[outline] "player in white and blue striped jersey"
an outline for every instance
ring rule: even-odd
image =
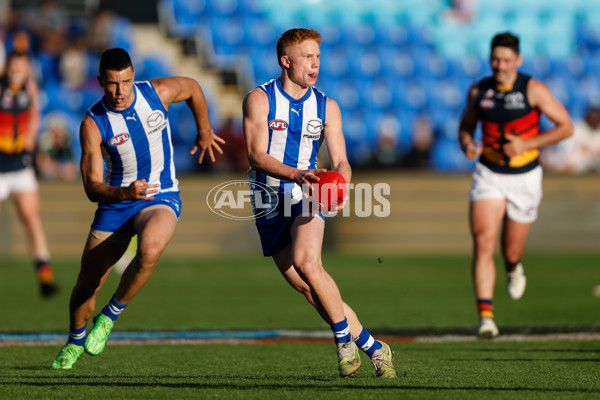
[[[324,228],[323,215],[303,212],[302,187],[318,181],[317,154],[321,143],[325,141],[333,169],[350,182],[351,168],[347,159],[340,108],[335,101],[328,98],[314,87],[319,73],[321,35],[316,31],[308,29],[292,29],[283,33],[277,43],[277,53],[282,72],[280,77],[262,85],[247,95],[243,103],[244,133],[250,166],[249,183],[253,187],[256,222],[265,256],[272,256],[279,269],[291,286],[302,293],[331,327],[338,352],[338,369],[342,377],[355,373],[361,365],[358,347],[371,357],[377,377],[396,378],[396,372],[392,362],[393,352],[387,343],[375,340],[361,324],[353,310],[343,301],[336,283],[323,267],[321,257]]]
[[[199,128],[191,154],[199,152],[199,162],[203,161],[205,153],[214,161],[214,152],[222,153],[220,145],[225,142],[215,135],[210,123],[206,101],[201,88],[195,80],[183,77],[158,78],[144,82],[134,82],[135,73],[128,53],[119,47],[105,51],[101,56],[98,81],[104,90],[104,97],[89,109],[80,129],[82,151],[81,170],[85,191],[89,199],[98,205],[83,252],[80,272],[70,299],[70,331],[68,341],[52,364],[52,369],[71,369],[84,350],[94,356],[103,351],[115,320],[127,305],[149,280],[161,254],[173,236],[181,210],[181,204],[174,164],[168,110],[170,103],[186,101]],[[119,285],[110,301],[95,318],[93,329],[86,335],[87,322],[93,316],[96,300],[96,292],[101,288],[114,264],[121,258],[136,233],[138,246],[136,255],[124,271]]]

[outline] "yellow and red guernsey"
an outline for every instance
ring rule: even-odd
[[[483,151],[479,161],[492,170],[499,173],[522,173],[534,169],[539,163],[539,149],[533,149],[512,158],[507,157],[502,150],[502,145],[508,142],[506,134],[517,136],[525,141],[540,134],[540,111],[529,104],[527,97],[527,85],[531,76],[519,73],[514,85],[510,87],[499,87],[493,77],[487,78],[478,83],[479,92],[476,101],[477,112],[482,125],[482,133]]]
[[[22,153],[24,149],[26,137],[30,121],[31,113],[30,109],[31,103],[31,99],[29,94],[24,88],[17,93],[13,93],[9,88],[6,78],[0,79],[0,152],[10,155]]]

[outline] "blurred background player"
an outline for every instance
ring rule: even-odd
[[[478,334],[483,337],[493,337],[498,335],[498,329],[494,321],[493,300],[496,277],[494,254],[498,234],[501,229],[501,249],[505,264],[508,293],[512,299],[519,299],[525,291],[526,281],[522,264],[525,244],[532,222],[536,221],[538,209],[542,196],[542,169],[539,163],[539,148],[559,141],[573,134],[573,125],[565,108],[552,94],[545,84],[518,71],[522,63],[519,47],[519,38],[507,32],[495,35],[491,43],[490,65],[494,75],[472,85],[468,92],[467,105],[462,115],[459,127],[459,139],[461,148],[469,160],[480,159],[475,168],[470,195],[470,227],[473,240],[473,250],[472,273],[480,320]],[[540,133],[540,113],[546,115],[555,125],[551,130]],[[478,122],[482,122],[482,143],[474,140],[474,135]]]
[[[57,111],[46,116],[45,130],[41,133],[36,154],[36,161],[37,171],[41,179],[54,180],[72,181],[78,178],[78,171],[75,153],[69,129],[70,125],[66,115]]]
[[[25,53],[13,52],[8,55],[5,75],[0,80],[0,202],[11,197],[26,231],[30,247],[35,263],[42,296],[47,297],[56,293],[58,289],[50,263],[50,254],[40,215],[40,200],[32,156],[35,149],[40,123],[39,94],[37,85],[31,77],[31,67],[29,56]]]
[[[70,299],[70,331],[68,341],[51,365],[52,369],[70,369],[84,351],[96,356],[102,352],[117,317],[151,277],[160,256],[173,236],[181,210],[181,203],[174,165],[168,110],[170,103],[185,101],[192,112],[198,131],[191,153],[199,152],[198,161],[202,162],[206,151],[213,162],[215,151],[221,153],[220,143],[225,142],[213,133],[203,92],[195,80],[183,77],[156,78],[150,81],[134,82],[135,73],[128,53],[123,48],[111,48],[101,55],[98,81],[104,90],[104,97],[91,107],[81,125],[81,172],[86,194],[98,206],[82,256],[81,269]],[[86,326],[94,311],[97,291],[101,288],[112,268],[125,252],[134,234],[137,234],[137,253],[123,273],[118,287],[110,301],[94,319],[94,328],[86,335]],[[109,173],[105,180],[104,173],[104,162]]]
[[[249,176],[250,185],[257,183],[267,185],[277,192],[279,200],[277,208],[256,219],[264,256],[272,256],[277,266],[290,285],[303,294],[332,328],[337,346],[339,374],[343,377],[354,373],[362,366],[358,346],[370,356],[378,377],[395,378],[396,372],[392,363],[392,350],[386,343],[375,340],[361,324],[353,310],[343,302],[337,285],[322,265],[321,253],[324,231],[324,219],[322,214],[302,213],[302,186],[319,181],[315,175],[324,169],[317,169],[317,153],[323,138],[326,143],[332,168],[341,174],[348,183],[351,178],[351,168],[347,158],[340,110],[336,102],[314,88],[319,72],[321,35],[316,31],[308,29],[292,29],[283,33],[277,43],[278,60],[282,71],[280,77],[261,85],[246,96],[243,106],[244,132],[250,169]],[[263,211],[255,206],[255,213]]]
[[[543,169],[554,172],[580,174],[600,171],[600,108],[596,106],[591,106],[586,112],[585,117],[579,120],[575,121],[573,136],[570,137],[544,150],[542,157]]]

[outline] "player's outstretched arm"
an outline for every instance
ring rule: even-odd
[[[193,147],[190,152],[192,155],[198,152],[198,162],[202,164],[206,151],[212,163],[216,160],[215,153],[224,154],[221,145],[225,143],[225,140],[217,136],[214,132],[211,125],[205,96],[200,86],[196,80],[185,77],[168,77],[166,78],[157,78],[151,81],[161,100],[166,109],[171,103],[185,101],[191,111],[196,123],[197,131]]]
[[[103,180],[104,167],[101,149],[101,135],[96,123],[88,115],[82,123],[80,129],[80,139],[82,151],[80,165],[82,178],[86,194],[90,201],[94,202],[111,203],[115,203],[127,200],[153,200],[152,195],[158,191],[158,184],[148,184],[145,179],[137,180],[127,187],[117,187],[106,184]]]

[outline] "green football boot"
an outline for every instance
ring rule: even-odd
[[[106,343],[114,325],[114,321],[104,314],[99,313],[94,320],[94,326],[87,336],[84,345],[85,351],[89,354],[94,356],[100,354],[104,350]]]
[[[345,343],[338,343],[337,346],[338,360],[338,364],[339,372],[341,377],[345,377],[354,374],[361,366],[362,361],[361,360],[358,349],[354,341],[352,341]]]
[[[397,378],[397,373],[392,363],[393,359],[393,352],[389,345],[382,341],[378,341],[382,346],[382,348],[374,352],[371,358],[371,360],[375,368],[376,376],[382,378]]]
[[[71,369],[75,363],[84,352],[84,347],[71,343],[67,343],[61,350],[56,359],[52,363],[50,367],[52,369]]]

